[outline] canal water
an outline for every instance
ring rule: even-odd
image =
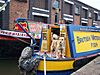
[[[17,41],[2,40],[0,40],[0,41],[0,75],[21,75],[19,74],[18,63],[18,58],[19,58],[22,51],[26,46],[27,46],[29,45],[19,41]]]
[[[11,59],[13,60],[9,59],[0,59],[0,75],[21,75],[19,73],[18,64],[18,60],[16,59]]]

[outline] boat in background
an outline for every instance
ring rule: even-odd
[[[38,28],[40,28],[41,24],[40,27],[38,24],[40,24],[40,23],[35,23],[32,21],[26,21],[26,19],[22,18],[18,18],[17,20],[16,18],[16,23],[13,31],[11,30],[0,30],[0,58],[19,58],[20,55],[22,50],[23,50],[24,47],[29,46],[30,46],[31,42],[31,38],[24,32],[23,31],[18,25],[18,22],[25,30],[25,32],[26,30],[28,34],[36,39],[37,42],[39,42],[41,37],[41,32],[36,32],[37,29]],[[36,29],[36,26],[37,24],[38,26]],[[36,44],[39,45],[39,43]],[[37,46],[36,49],[38,49]],[[38,29],[41,30],[42,30],[42,29]]]

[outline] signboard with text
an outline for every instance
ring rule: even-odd
[[[77,57],[91,55],[97,53],[99,53],[100,51],[100,29],[93,27],[83,26],[79,26],[71,25],[67,27],[69,31],[68,31],[70,43],[71,53],[72,57]]]
[[[81,32],[75,31],[74,34],[75,43],[76,51],[77,53],[89,51],[96,50],[96,49],[100,49],[100,33],[94,32]]]
[[[16,40],[17,37],[17,39],[20,38],[25,39],[23,38],[27,39],[25,38],[30,39],[30,38],[26,33],[13,31],[5,30],[0,30],[0,40]],[[30,32],[29,34],[31,35]]]

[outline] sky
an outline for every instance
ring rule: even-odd
[[[100,10],[100,0],[78,0],[80,1],[91,6]]]

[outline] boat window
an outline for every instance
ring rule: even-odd
[[[43,40],[47,40],[47,33],[43,33]]]
[[[60,28],[52,28],[51,31],[52,33],[58,35],[59,37],[60,33]]]

